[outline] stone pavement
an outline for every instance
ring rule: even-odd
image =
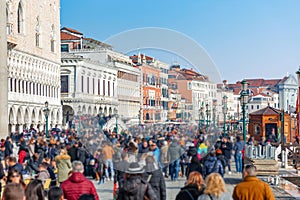
[[[167,200],[173,200],[177,197],[176,196],[180,190],[181,187],[183,187],[186,179],[184,178],[179,178],[179,180],[175,182],[170,180],[171,179],[166,179],[167,196]],[[95,180],[94,182],[98,193],[100,198],[106,200],[113,200],[113,182],[111,181],[104,183],[106,184],[98,185]],[[242,181],[242,174],[232,173],[231,175],[227,174],[225,174],[224,178],[226,185],[227,192],[231,194],[233,192],[235,185]],[[280,188],[276,186],[271,186],[271,187],[276,198],[277,199],[285,200],[289,200],[296,199],[286,192]],[[259,177],[263,180],[266,180],[267,177]]]
[[[180,178],[179,180],[175,182],[170,180],[171,179],[166,179],[167,195],[167,200],[173,200],[177,197],[176,196],[180,190],[181,186],[182,188],[186,179],[184,178]],[[100,198],[106,200],[113,200],[113,182],[111,181],[101,185],[98,185],[94,180],[95,185]],[[231,194],[233,192],[235,185],[242,181],[242,176],[243,175],[234,173],[230,175],[229,174],[225,174],[224,180],[225,180],[227,192]],[[277,199],[286,200],[288,200],[297,199],[292,197],[287,193],[281,189],[275,186],[271,186],[271,187],[276,198]]]

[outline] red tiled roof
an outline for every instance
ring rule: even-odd
[[[82,33],[74,29],[68,28],[69,27],[64,27],[60,30],[66,30],[73,33],[83,35]]]
[[[273,108],[269,106],[268,106],[264,108],[256,111],[250,114],[251,115],[278,115],[282,112],[280,110]]]
[[[63,32],[60,33],[61,39],[62,40],[80,40],[80,37],[74,36],[74,35]]]

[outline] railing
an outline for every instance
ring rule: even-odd
[[[277,159],[277,154],[276,152],[277,148],[273,146],[269,145],[264,146],[260,145],[255,146],[253,145],[245,145],[245,156],[251,159]]]

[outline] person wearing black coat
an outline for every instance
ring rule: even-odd
[[[227,165],[228,169],[228,173],[231,174],[231,161],[232,151],[233,147],[231,141],[230,143],[230,138],[225,138],[227,137],[223,138],[222,146],[221,147],[222,153],[224,156],[226,160],[226,164],[225,168]]]
[[[5,152],[4,150],[5,156],[5,157],[9,156],[13,154],[13,148],[12,139],[9,137],[7,137],[7,138],[4,145],[5,147]]]
[[[78,152],[77,154],[78,148],[78,144],[76,141],[73,146],[68,150],[68,154],[71,158],[71,162],[76,161],[74,160],[78,160]],[[85,163],[85,162],[86,161],[82,162]]]
[[[166,189],[165,180],[161,170],[158,167],[156,162],[155,164],[155,160],[153,156],[147,156],[146,161],[145,171],[144,176],[144,180],[148,182],[152,187],[152,188],[156,194],[159,200],[166,200]]]
[[[193,155],[195,156],[192,156],[191,163],[188,164],[186,171],[186,177],[188,178],[190,173],[194,171],[196,171],[200,173],[202,173],[202,165],[198,159],[197,155]]]
[[[83,163],[84,164],[86,164],[86,160],[89,156],[89,154],[85,148],[83,146],[81,142],[78,143],[77,154],[77,159]],[[72,160],[72,155],[71,158]],[[71,152],[72,154],[72,151]]]

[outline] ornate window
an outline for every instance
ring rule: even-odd
[[[18,33],[24,33],[24,14],[23,9],[22,2],[19,2],[18,6],[17,17],[17,29]]]
[[[51,39],[50,44],[51,42],[51,52],[55,52],[55,28],[54,24],[52,24],[51,29],[50,37]]]
[[[36,19],[36,25],[35,29],[36,33],[35,34],[35,38],[36,46],[39,47],[40,47],[40,24],[39,15]]]

